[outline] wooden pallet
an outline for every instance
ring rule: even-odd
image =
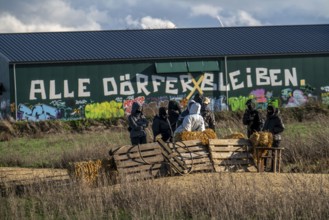
[[[67,184],[70,180],[69,172],[65,169],[54,169],[36,168],[2,167],[0,169],[0,187],[1,195],[5,195],[7,192],[12,191],[22,190],[25,188],[35,185],[39,185],[44,184],[54,186],[52,185],[56,185]]]
[[[174,172],[183,174],[187,173],[200,172],[213,172],[213,166],[209,154],[209,150],[207,145],[202,144],[200,140],[196,140],[184,141],[172,143],[165,143],[159,139],[159,143],[162,148],[164,156],[169,163]]]
[[[116,169],[117,169],[120,179],[125,178],[132,179],[143,179],[152,178],[160,176],[166,175],[166,165],[164,162],[164,158],[160,147],[158,143],[147,143],[149,144],[135,145],[137,146],[126,145],[110,151],[110,155],[113,157]]]
[[[239,172],[243,171],[250,172],[255,172],[257,171],[252,154],[252,146],[248,139],[209,139],[209,146],[210,154],[213,164],[214,168],[216,172],[230,171]]]

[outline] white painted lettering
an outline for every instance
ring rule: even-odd
[[[201,85],[201,89],[204,91],[216,91],[217,89],[217,85],[218,84],[214,83],[214,74],[210,73],[204,73],[204,77],[202,82]],[[207,86],[209,87],[206,87]]]
[[[219,91],[230,91],[230,86],[229,84],[225,85],[224,82],[225,82],[224,77],[224,76],[223,72],[220,72],[219,75]]]
[[[103,90],[104,96],[133,96],[138,94],[147,96],[160,90],[163,93],[169,95],[175,95],[192,91],[196,88],[201,91],[217,91],[226,92],[226,91],[242,89],[246,87],[249,88],[265,86],[298,86],[297,71],[295,67],[288,69],[270,69],[262,67],[255,68],[247,67],[245,70],[246,75],[242,75],[239,69],[229,73],[227,78],[222,71],[218,75],[218,81],[214,81],[218,73],[206,72],[201,75],[195,78],[202,76],[203,80],[199,82],[194,82],[194,77],[190,74],[184,74],[174,77],[155,75],[148,75],[137,73],[132,83],[129,73],[113,77],[103,78]],[[72,82],[68,80],[63,80],[63,87],[60,91],[61,86],[56,88],[57,80],[51,80],[47,81],[41,80],[31,80],[29,95],[29,100],[44,100],[48,98],[51,100],[66,98],[83,97],[91,97],[91,93],[88,89],[91,83],[89,78],[78,79],[78,86],[76,91],[70,88]],[[45,90],[45,86],[49,84],[49,92]],[[152,81],[152,86],[149,80],[150,78]]]
[[[165,82],[165,77],[154,75],[152,75],[153,90],[154,92],[158,92],[158,87],[162,84],[159,82]]]
[[[270,76],[269,78],[267,68],[256,68],[256,84],[257,86],[266,85],[270,85]]]
[[[120,79],[121,81],[125,80],[127,80],[121,83],[120,84],[120,94],[123,95],[131,95],[135,94],[135,92],[133,88],[132,84],[130,80],[130,74],[124,74],[126,75],[122,78],[121,76]]]
[[[61,97],[61,93],[56,94],[56,89],[55,80],[50,80],[49,95],[49,99],[61,99],[62,95]]]
[[[178,89],[176,89],[178,88],[174,89],[175,87],[174,83],[177,83],[178,79],[175,77],[167,77],[166,84],[166,93],[171,94],[178,94]]]
[[[291,82],[291,85],[295,86],[299,86],[298,85],[297,75],[296,68],[292,68],[292,72],[291,73],[289,69],[285,69],[284,71],[285,77],[285,86],[289,86],[289,82]]]
[[[281,74],[281,70],[279,69],[271,69],[269,70],[271,82],[271,86],[282,86],[282,80],[278,80],[278,74]]]
[[[118,88],[114,77],[109,77],[111,78],[103,78],[103,82],[104,96],[117,95],[118,93]],[[109,90],[109,83],[110,83],[112,90]]]
[[[253,87],[251,75],[247,75],[247,87],[249,88]],[[249,67],[246,68],[246,73],[249,74],[251,73],[251,68]]]
[[[190,92],[193,88],[193,86],[189,85],[192,83],[192,79],[191,75],[181,75],[180,78],[180,80],[182,88],[182,92],[187,92],[185,91],[190,90]]]
[[[29,99],[32,100],[37,100],[36,95],[38,93],[42,94],[41,95],[41,99],[46,99],[46,97],[47,99],[45,90],[44,81],[42,80],[32,80],[31,83]],[[37,87],[39,88],[36,88]]]
[[[231,72],[230,71],[229,75],[232,87],[232,90],[236,90],[239,89],[244,88],[244,84],[242,81],[240,84],[236,84],[238,83],[238,79],[236,77],[240,75],[240,70],[237,71]]]
[[[90,97],[90,92],[85,90],[88,88],[87,87],[85,84],[90,84],[90,79],[78,79],[78,97]]]
[[[247,86],[248,88],[253,87],[251,75],[247,75]]]
[[[151,93],[147,90],[146,86],[148,85],[148,76],[143,74],[136,74],[137,82],[137,93],[142,93],[143,91],[145,95],[149,95]]]
[[[69,91],[69,87],[68,80],[64,80],[64,98],[70,98],[74,97],[74,91],[70,92]]]

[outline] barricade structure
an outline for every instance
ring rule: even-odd
[[[79,182],[92,186],[96,186],[104,181],[103,174],[105,174],[106,179],[115,184],[125,181],[151,179],[161,177],[180,175],[202,172],[264,172],[264,160],[269,158],[272,163],[272,172],[280,172],[281,153],[284,148],[259,147],[259,146],[253,147],[249,139],[240,138],[242,139],[209,139],[206,144],[200,140],[192,140],[173,142],[165,142],[160,139],[157,142],[144,144],[134,146],[130,145],[121,146],[110,150],[108,158],[72,163],[69,169],[38,169],[16,168],[0,168],[0,189],[1,195],[5,195],[10,191],[21,191],[27,187],[38,187],[42,184],[49,184],[59,186]]]
[[[154,178],[164,176],[182,175],[199,172],[257,172],[258,168],[253,156],[254,150],[249,139],[209,139],[209,143],[205,144],[198,140],[193,140],[174,142],[165,142],[160,139],[157,142],[133,146],[125,146],[113,149],[109,152],[112,158],[112,162],[117,170],[120,177],[124,175],[129,178]]]

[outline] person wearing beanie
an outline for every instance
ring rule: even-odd
[[[145,144],[147,141],[146,132],[145,130],[148,125],[148,121],[147,120],[143,114],[142,110],[142,106],[137,102],[134,102],[132,106],[131,114],[129,115],[128,120],[129,125],[128,130],[130,133],[131,144],[134,145]]]
[[[202,105],[203,101],[203,97],[202,94],[198,93],[196,93],[193,99],[193,100],[201,105]]]
[[[242,121],[243,121],[243,124],[247,126],[247,137],[250,138],[250,137],[254,132],[258,132],[261,131],[263,123],[261,116],[257,109],[254,108],[254,104],[251,98],[246,103],[247,108],[246,109],[244,113]]]
[[[179,104],[178,102],[174,100],[170,100],[168,104],[168,117],[172,131],[174,132],[176,130],[177,126],[177,122],[181,113],[181,109]]]
[[[173,132],[171,130],[170,123],[168,119],[167,108],[165,107],[160,107],[159,110],[159,114],[154,117],[152,127],[153,134],[154,138],[153,141],[156,142],[156,137],[159,135],[161,135],[161,139],[166,142],[171,141],[172,136]]]
[[[285,127],[282,121],[282,120],[279,116],[279,111],[274,106],[270,105],[267,108],[267,113],[265,122],[262,130],[264,131],[271,132],[273,135],[273,142],[272,147],[279,147],[281,140],[281,133],[284,131]]]
[[[273,148],[277,148],[280,146],[281,138],[281,133],[284,131],[285,127],[283,123],[281,118],[279,116],[279,110],[274,107],[275,106],[269,105],[267,108],[267,113],[265,122],[262,130],[266,132],[271,132],[273,137],[273,141],[272,146]],[[274,165],[273,167],[274,161],[272,157],[270,169],[269,171],[274,171]],[[267,158],[265,158],[264,160],[265,168],[267,165]]]

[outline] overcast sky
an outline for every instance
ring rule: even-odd
[[[214,27],[224,26],[244,26],[277,25],[316,24],[329,24],[329,0],[0,0],[0,33],[27,32],[70,31],[135,29],[166,28]]]

